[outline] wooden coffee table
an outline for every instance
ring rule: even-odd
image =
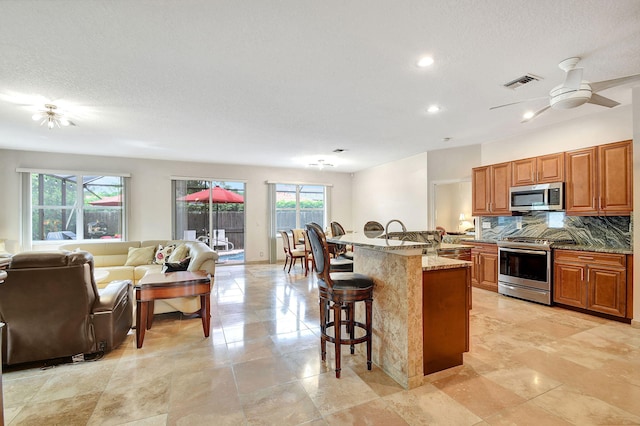
[[[200,296],[201,307],[200,312],[205,337],[209,337],[210,321],[210,306],[211,276],[205,271],[188,272],[184,271],[166,273],[147,273],[135,286],[137,308],[136,317],[136,337],[137,349],[142,347],[146,330],[151,328],[154,311],[154,301],[158,299],[166,299],[189,296]]]

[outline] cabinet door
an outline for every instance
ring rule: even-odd
[[[480,253],[478,261],[479,269],[478,286],[496,292],[498,291],[498,255],[491,253]]]
[[[490,169],[489,165],[484,167],[474,168],[472,170],[472,212],[473,216],[482,216],[490,214],[490,196],[491,186]]]
[[[589,266],[587,309],[599,312],[622,317],[626,316],[626,269],[599,267],[601,266]]]
[[[537,157],[536,166],[536,183],[544,183],[563,182],[565,178],[565,158],[564,153],[558,153]]]
[[[511,186],[519,186],[532,185],[536,183],[537,168],[536,163],[536,158],[528,158],[526,159],[517,160],[511,162],[512,168],[512,175]]]
[[[599,184],[599,199],[598,206],[601,214],[608,215],[629,215],[633,209],[632,178],[632,145],[630,140],[621,142],[604,145],[598,147]]]
[[[586,266],[570,264],[565,264],[556,262],[554,265],[554,275],[553,298],[554,302],[560,303],[577,307],[586,308],[587,304],[587,296],[585,274]]]
[[[511,215],[509,208],[509,190],[511,183],[511,162],[492,165],[491,168],[491,201],[490,210],[492,215]]]
[[[567,175],[566,188],[565,206],[567,214],[580,215],[590,215],[597,214],[597,206],[596,202],[597,198],[596,175],[597,171],[596,162],[596,147],[586,149],[568,152],[566,154],[566,171]]]

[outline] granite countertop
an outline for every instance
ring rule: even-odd
[[[355,233],[349,233],[339,236],[327,237],[327,242],[351,245],[358,247],[394,253],[407,256],[411,255],[422,254],[423,249],[430,247],[430,244],[421,242],[414,242],[380,238],[370,238],[363,234]]]
[[[426,256],[422,256],[422,271],[428,271],[446,269],[452,269],[456,268],[471,267],[472,262],[467,261],[454,259],[442,257],[425,255]]]
[[[494,239],[464,239],[460,240],[461,245],[462,244],[471,245],[476,243],[491,244],[496,244],[496,240]]]
[[[633,248],[617,248],[601,245],[575,244],[552,244],[551,249],[562,249],[580,251],[588,251],[604,253],[621,254],[633,254]]]

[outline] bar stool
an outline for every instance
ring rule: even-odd
[[[336,363],[336,378],[340,378],[341,364],[341,345],[350,345],[351,355],[355,352],[354,344],[367,343],[367,368],[371,371],[371,354],[373,283],[372,279],[366,275],[350,272],[330,272],[330,255],[325,235],[321,227],[315,223],[310,223],[306,225],[318,279],[321,331],[321,349],[322,361],[326,360],[326,341],[334,343]],[[356,302],[365,302],[365,324],[355,320],[354,308]],[[365,331],[365,335],[357,338],[355,336],[356,327]],[[342,326],[346,327],[347,337],[342,337]],[[327,333],[329,327],[334,329],[333,337]],[[346,319],[342,319],[342,310],[346,310]],[[333,310],[333,322],[329,312]]]
[[[346,245],[337,245],[336,248],[337,248],[338,256],[349,260],[353,260],[353,251],[349,251]],[[347,234],[344,229],[340,223],[334,221],[330,223],[330,228],[333,236],[339,236]]]

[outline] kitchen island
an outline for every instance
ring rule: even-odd
[[[434,256],[423,256],[423,250],[429,244],[380,238],[369,238],[362,234],[353,234],[327,238],[328,242],[354,246],[354,271],[368,275],[374,280],[372,361],[406,389],[416,388],[424,383],[424,375],[462,364],[462,353],[468,350],[468,337],[470,289],[470,262]],[[357,310],[355,315],[362,318],[363,313]]]

